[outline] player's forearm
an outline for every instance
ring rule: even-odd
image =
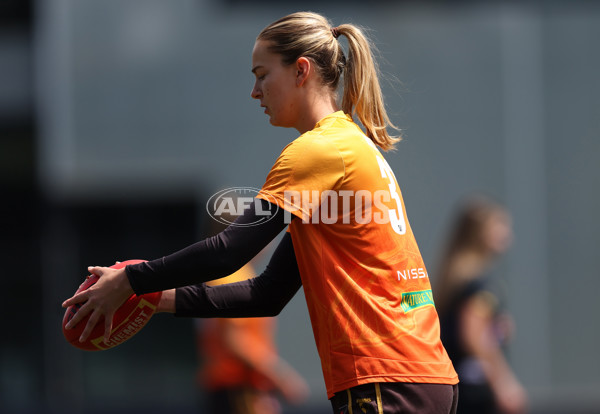
[[[156,312],[159,313],[163,312],[166,313],[175,313],[176,309],[175,302],[175,289],[168,289],[170,290],[163,291]]]

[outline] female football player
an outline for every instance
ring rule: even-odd
[[[303,11],[283,17],[259,32],[252,54],[252,70],[256,80],[250,96],[259,101],[273,126],[295,128],[301,135],[282,150],[256,199],[256,208],[250,208],[223,232],[170,255],[119,271],[102,267],[91,267],[89,271],[102,277],[93,287],[67,300],[64,306],[85,302],[70,323],[70,327],[91,314],[81,339],[85,339],[99,320],[105,318],[105,339],[110,335],[112,315],[130,294],[164,290],[160,309],[180,316],[209,317],[274,316],[279,313],[301,286],[304,290],[328,395],[335,413],[369,412],[382,413],[450,413],[456,411],[458,378],[440,339],[439,324],[427,272],[406,215],[403,198],[393,173],[377,147],[389,151],[397,141],[385,128],[392,125],[385,111],[371,44],[359,28],[349,23],[334,27],[323,16]],[[289,224],[288,229],[264,272],[257,279],[209,288],[204,282],[228,275],[243,266]],[[259,225],[251,226],[267,211],[273,216]],[[336,96],[339,84],[343,83],[340,107]],[[342,46],[343,37],[347,43],[347,53]],[[353,121],[355,116],[364,130]]]

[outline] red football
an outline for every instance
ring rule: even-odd
[[[90,351],[96,351],[110,349],[124,342],[132,337],[144,327],[154,313],[160,300],[162,292],[156,292],[138,296],[134,294],[118,309],[113,318],[113,324],[111,334],[108,343],[104,343],[104,321],[100,320],[94,328],[86,341],[78,342],[80,337],[89,319],[89,314],[73,328],[68,330],[64,327],[73,317],[82,304],[78,304],[68,307],[64,315],[62,325],[63,334],[70,344],[80,349]],[[87,289],[98,281],[98,275],[89,275],[76,291],[78,293]],[[109,267],[119,269],[131,264],[143,262],[145,260],[126,260]]]

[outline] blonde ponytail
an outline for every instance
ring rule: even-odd
[[[401,140],[400,136],[395,137],[388,134],[386,127],[391,127],[398,130],[392,123],[387,114],[379,81],[379,70],[373,56],[371,43],[359,28],[350,24],[344,24],[335,28],[340,35],[344,35],[348,41],[348,53],[344,73],[344,82],[342,100],[342,110],[347,113],[356,114],[366,130],[366,135],[385,151],[395,148],[395,144]]]

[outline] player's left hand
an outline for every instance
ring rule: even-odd
[[[66,329],[70,329],[77,325],[77,323],[90,314],[89,320],[79,340],[82,342],[86,340],[100,319],[104,316],[104,340],[108,341],[112,327],[113,316],[118,308],[134,293],[128,280],[124,268],[120,269],[115,269],[107,267],[102,267],[92,266],[87,268],[89,272],[99,277],[99,281],[88,289],[77,294],[63,302],[62,307],[67,308],[72,305],[83,303],[81,307],[66,326]]]

